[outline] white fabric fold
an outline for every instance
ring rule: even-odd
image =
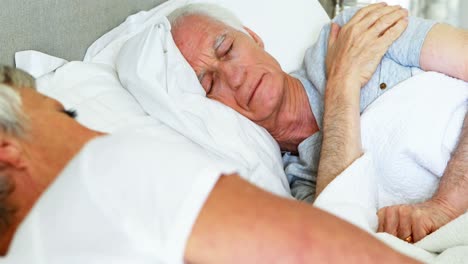
[[[452,152],[457,143],[464,117],[467,110],[468,96],[468,83],[438,73],[428,72],[416,76],[398,85],[379,98],[366,109],[361,118],[362,144],[365,149],[371,152],[374,158],[375,169],[378,173],[379,195],[379,208],[395,204],[420,202],[429,199],[435,191]]]
[[[151,25],[157,24],[163,16],[167,15],[177,8],[186,4],[191,0],[169,0],[148,11],[141,11],[128,17],[125,22],[110,31],[101,37],[88,48],[83,61],[107,64],[113,66],[115,65],[115,60],[122,46],[125,42],[143,29]]]
[[[376,174],[373,163],[373,159],[371,155],[367,153],[354,162],[333,181],[327,186],[314,202],[314,206],[318,207],[354,224],[369,232],[374,232],[377,227],[378,221],[376,213],[377,207],[377,186],[375,178]]]
[[[56,57],[38,51],[30,50],[25,51],[15,52],[15,61],[16,67],[21,69],[31,74],[34,78],[38,78],[54,71],[58,68],[66,64],[69,61]]]

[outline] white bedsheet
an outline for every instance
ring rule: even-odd
[[[467,108],[468,98],[468,83],[437,73],[427,72],[412,78],[398,85],[377,100],[366,110],[361,119],[363,146],[366,154],[356,161],[332,182],[316,200],[315,205],[351,222],[372,233],[377,229],[377,210],[384,206],[405,203],[413,203],[425,200],[431,197],[437,186],[452,151],[456,145]],[[468,263],[468,212],[414,245],[412,245],[382,232],[376,236],[398,250],[425,262],[436,263]]]

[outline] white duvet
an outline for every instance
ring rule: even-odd
[[[440,73],[427,72],[416,76],[398,85],[376,100],[364,113],[361,118],[362,138],[365,155],[352,164],[327,187],[316,200],[315,205],[374,233],[377,226],[377,209],[389,205],[420,202],[430,198],[436,189],[452,152],[456,144],[467,109],[468,97],[468,83],[448,77]],[[376,235],[397,250],[426,262],[435,263],[468,263],[468,212],[414,245],[410,244],[384,233]]]

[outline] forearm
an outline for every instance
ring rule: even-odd
[[[412,260],[397,253],[367,233],[335,217],[309,205],[292,200],[281,198],[258,188],[237,176],[226,176],[219,180],[204,206],[196,222],[187,244],[185,255],[187,263],[378,263],[417,263]]]
[[[384,3],[378,3],[366,7],[358,11],[342,29],[332,23],[329,38],[326,62],[326,69],[328,78],[324,101],[323,131],[323,139],[317,178],[317,195],[340,173],[362,154],[360,131],[360,90],[369,80],[376,70],[382,58],[394,41],[399,38],[407,26],[407,11],[398,6],[388,6]]]
[[[450,26],[446,24],[436,24],[428,34],[422,48],[420,60],[421,68],[426,71],[437,71],[463,80],[468,81],[468,31]]]
[[[457,147],[453,153],[450,161],[449,161],[443,176],[441,179],[438,190],[434,196],[433,199],[442,203],[452,210],[455,215],[459,215],[468,210],[468,113],[465,117],[462,130]]]
[[[360,108],[359,103],[360,89],[359,85],[354,81],[346,81],[343,79],[329,79],[325,94],[323,126],[323,140],[318,170],[316,195],[318,196],[321,192],[331,181],[351,164],[355,160],[362,155],[360,128]],[[345,86],[343,90],[341,86]]]

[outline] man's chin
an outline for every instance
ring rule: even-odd
[[[258,107],[262,109],[259,112],[253,111],[254,115],[253,114],[251,118],[248,117],[249,119],[258,125],[263,127],[267,129],[268,124],[272,123],[273,119],[273,111],[265,111],[266,109],[261,106]]]

